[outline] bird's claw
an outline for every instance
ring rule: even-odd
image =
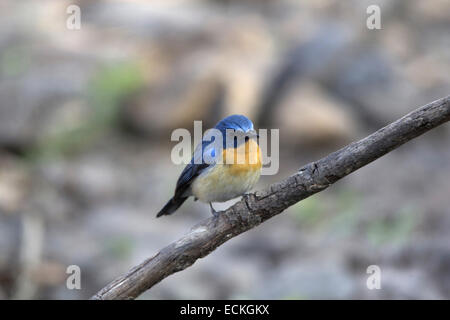
[[[216,227],[220,216],[220,212],[217,211],[213,209],[211,202],[210,204],[211,212],[213,216],[213,220],[214,222],[213,226]]]

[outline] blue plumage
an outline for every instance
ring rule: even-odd
[[[242,115],[232,115],[223,119],[216,124],[215,128],[221,131],[224,137],[226,133],[226,129],[229,129],[240,130],[244,132],[247,132],[254,129],[251,120],[246,117]]]

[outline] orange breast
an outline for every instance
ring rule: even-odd
[[[261,155],[261,151],[257,142],[253,139],[249,139],[246,143],[236,148],[223,149],[223,161],[225,165],[227,165],[230,174],[242,174],[251,171],[255,171],[260,170],[262,166]]]

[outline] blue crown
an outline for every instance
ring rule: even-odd
[[[242,115],[232,115],[223,119],[216,124],[215,128],[221,131],[225,138],[226,132],[226,130],[229,129],[240,130],[244,132],[248,132],[249,130],[253,130],[254,128],[252,121],[246,117]]]

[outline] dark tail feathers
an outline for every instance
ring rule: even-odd
[[[167,203],[160,211],[157,215],[156,217],[159,217],[165,215],[169,215],[176,211],[187,199],[187,197],[182,197],[176,199],[174,198],[170,199]]]

